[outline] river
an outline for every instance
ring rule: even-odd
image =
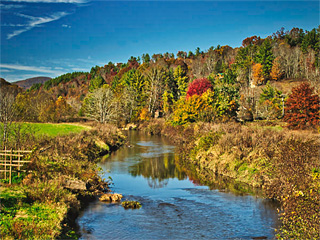
[[[141,209],[126,210],[119,204],[108,204],[97,201],[93,202],[83,211],[78,219],[78,223],[82,235],[81,239],[222,239],[253,239],[258,237],[272,239],[275,233],[274,229],[278,226],[276,207],[271,202],[261,198],[244,194],[240,195],[206,186],[198,185],[185,174],[174,162],[179,156],[175,152],[175,147],[162,137],[145,135],[138,132],[128,132],[128,138],[130,145],[122,148],[101,161],[99,165],[104,171],[104,178],[112,177],[113,181],[112,191],[123,194],[123,200],[136,200],[142,203]]]

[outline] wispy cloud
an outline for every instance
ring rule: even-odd
[[[11,70],[5,69],[0,69],[0,73],[4,72],[8,73],[6,72],[11,72]]]
[[[71,28],[71,26],[69,25],[63,24],[62,27],[65,28]]]
[[[24,6],[25,5],[10,4],[0,4],[0,8],[2,9],[9,10],[7,9],[12,9],[23,8]]]
[[[4,71],[3,72],[9,69],[23,71],[28,71],[40,73],[45,73],[59,75],[61,74],[61,71],[53,70],[50,68],[45,67],[27,66],[15,64],[0,64],[0,68],[5,69],[0,71]]]
[[[24,24],[7,24],[5,23],[0,25],[3,27],[25,27],[29,25]]]
[[[58,12],[46,17],[36,17],[23,14],[15,14],[18,16],[26,18],[31,20],[29,22],[25,24],[24,28],[17,30],[16,30],[12,33],[7,35],[7,39],[10,39],[21,34],[22,33],[30,30],[43,24],[50,22],[55,21],[69,14],[70,13],[64,12]]]
[[[87,0],[6,0],[6,2],[18,2],[35,3],[86,3],[89,1]]]

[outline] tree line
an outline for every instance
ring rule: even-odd
[[[264,39],[254,36],[244,39],[241,47],[233,48],[227,45],[212,47],[205,51],[198,48],[193,52],[179,51],[176,55],[172,53],[156,54],[150,56],[147,52],[140,57],[132,57],[125,63],[114,63],[110,62],[104,66],[96,66],[86,73],[82,72],[68,73],[50,80],[43,84],[37,84],[27,91],[15,95],[16,120],[48,122],[68,121],[75,118],[82,117],[96,120],[103,123],[107,122],[121,125],[131,122],[143,121],[160,116],[164,117],[174,125],[183,125],[187,123],[197,121],[212,122],[236,119],[243,121],[257,119],[274,119],[281,118],[290,112],[284,109],[290,95],[285,95],[269,82],[284,81],[288,79],[304,79],[309,85],[304,87],[306,92],[300,94],[319,95],[319,49],[320,27],[307,31],[297,28],[287,31],[282,29]],[[316,98],[310,105],[316,109]],[[314,125],[314,120],[304,125]]]

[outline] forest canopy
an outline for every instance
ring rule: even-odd
[[[72,121],[72,119],[84,118],[121,125],[131,122],[136,122],[161,116],[175,124],[183,125],[193,121],[201,121],[210,122],[235,120],[244,121],[256,119],[274,119],[283,118],[284,113],[290,112],[284,110],[291,89],[277,89],[278,82],[293,81],[309,82],[314,94],[319,94],[320,63],[319,54],[320,26],[309,31],[297,28],[286,31],[282,28],[264,39],[258,36],[248,37],[242,41],[241,47],[233,48],[227,45],[212,47],[204,51],[197,47],[194,51],[179,51],[175,53],[145,53],[138,57],[131,56],[126,63],[116,63],[110,62],[103,66],[93,66],[90,72],[77,72],[64,74],[41,84],[34,85],[28,91],[17,94],[15,98],[16,120],[43,122],[49,122]],[[316,117],[312,124],[306,124],[314,126],[318,120]]]

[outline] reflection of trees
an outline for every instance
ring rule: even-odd
[[[176,167],[180,169],[188,175],[189,180],[191,181],[196,185],[203,185],[208,186],[212,190],[218,190],[222,191],[231,192],[236,195],[245,195],[249,194],[258,196],[262,195],[261,189],[253,187],[245,183],[242,183],[233,179],[229,177],[216,174],[204,168],[201,169],[187,160],[186,159],[177,157],[175,163],[176,163]]]
[[[168,183],[168,179],[161,180],[159,179],[155,179],[149,178],[148,180],[148,184],[150,188],[161,188],[165,187]]]
[[[181,180],[186,178],[186,174],[178,169],[175,165],[174,154],[164,154],[164,156],[151,159],[144,159],[137,164],[130,167],[129,171],[132,176],[138,176],[142,175],[144,177],[148,178],[148,182],[150,187],[156,188],[160,188],[166,186],[169,178],[177,178]]]

